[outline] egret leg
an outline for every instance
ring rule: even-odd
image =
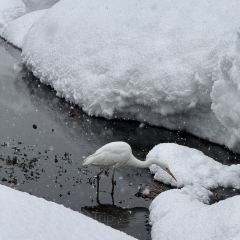
[[[97,175],[97,202],[100,206],[99,195],[99,188],[100,176],[103,172],[105,170],[101,170]]]
[[[115,168],[113,168],[112,181],[112,192],[111,190],[112,203],[114,206],[114,194],[115,182],[114,178],[115,174]]]

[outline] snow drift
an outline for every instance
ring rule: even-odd
[[[23,59],[26,64],[41,81],[52,86],[60,97],[61,96],[83,108],[88,114],[110,118],[116,118],[135,119],[159,126],[163,126],[172,129],[183,129],[196,135],[227,146],[232,149],[240,151],[240,99],[239,78],[240,74],[239,61],[239,21],[240,4],[238,0],[229,1],[225,0],[202,1],[188,0],[162,0],[157,2],[153,0],[146,1],[138,0],[81,0],[77,1],[69,0],[62,0],[53,6],[44,18],[34,24],[26,38],[23,48]]]
[[[4,29],[2,33],[2,37],[14,45],[19,48],[22,48],[24,41],[25,38],[29,30],[35,22],[36,22],[45,14],[47,10],[43,9],[45,10],[40,10],[31,12],[24,15],[14,20],[13,20],[9,23],[7,25]]]
[[[25,5],[22,0],[0,0],[0,35],[7,23],[16,18],[20,16],[25,13],[26,10]]]
[[[4,186],[0,185],[0,211],[2,216],[0,219],[0,231],[1,239],[14,240],[24,240],[28,239],[37,240],[43,239],[46,240],[50,240],[54,239],[63,240],[67,239],[72,240],[86,239],[93,240],[100,240],[107,239],[105,240],[115,239],[121,240],[125,239],[134,240],[135,238],[98,222],[77,212],[71,210],[55,203],[29,195],[29,194],[20,192]]]
[[[235,165],[227,166],[215,161],[198,150],[171,143],[164,143],[156,146],[147,154],[147,159],[158,159],[168,164],[170,169],[177,178],[177,183],[159,167],[153,164],[150,168],[154,175],[155,179],[171,185],[180,187],[184,186],[184,188],[171,190],[162,193],[154,199],[150,207],[150,219],[152,227],[151,235],[153,240],[210,240],[236,240],[240,239],[240,227],[238,223],[240,218],[240,211],[239,207],[240,201],[240,196],[236,196],[208,206],[209,198],[212,194],[208,189],[220,186],[225,187],[240,188],[240,165]]]
[[[240,196],[236,196],[217,203],[212,205],[203,204],[208,202],[208,196],[212,194],[203,188],[195,189],[191,187],[187,187],[180,190],[171,190],[160,194],[152,203],[150,207],[151,215],[150,213],[150,218],[152,226],[152,239],[155,240],[210,240],[236,240],[240,239],[240,225],[239,227],[240,211],[239,206],[240,200]]]
[[[147,155],[147,159],[158,159],[167,164],[174,175],[177,179],[177,182],[172,179],[166,172],[162,170],[159,166],[155,165],[150,166],[150,171],[154,174],[154,178],[159,181],[179,187],[193,185],[199,186],[210,189],[211,188],[215,188],[219,186],[240,189],[240,164],[228,166],[220,163],[209,157],[205,155],[200,151],[195,149],[171,143],[164,143],[155,146]]]

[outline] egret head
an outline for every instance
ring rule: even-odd
[[[161,168],[163,170],[169,174],[176,182],[178,180],[176,178],[170,170],[168,165],[166,163],[162,162],[158,162],[157,165],[159,165]]]

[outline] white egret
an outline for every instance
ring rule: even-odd
[[[114,181],[114,176],[115,170],[116,168],[125,166],[143,168],[148,168],[150,165],[155,164],[157,165],[166,172],[176,181],[177,181],[175,177],[170,170],[167,164],[158,159],[149,159],[146,161],[142,161],[138,159],[133,155],[131,147],[128,143],[119,141],[117,142],[112,142],[105,145],[100,148],[93,154],[88,157],[84,160],[83,165],[93,165],[101,167],[108,168],[112,167],[113,169],[112,182],[112,190],[111,194],[113,198],[113,195],[115,182]],[[101,171],[97,176],[98,183],[97,187],[99,188],[99,175],[103,172]]]

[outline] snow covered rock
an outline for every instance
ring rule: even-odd
[[[240,25],[239,15],[240,9],[240,2],[236,0],[230,2],[226,0],[200,1],[191,0],[173,1],[111,0],[62,0],[51,8],[45,16],[31,28],[23,46],[23,59],[26,64],[41,81],[52,86],[56,90],[58,95],[77,104],[89,114],[111,118],[117,117],[135,119],[152,124],[173,129],[183,129],[196,135],[227,146],[240,152],[239,113],[239,108],[233,106],[235,100],[239,101],[240,89],[234,86],[239,86],[239,70],[238,51],[239,39],[238,32]]]
[[[240,215],[240,210],[239,206],[240,202],[240,196],[236,196],[217,203],[212,205],[207,205],[203,203],[208,201],[208,197],[211,193],[205,189],[188,187],[180,190],[172,190],[162,193],[156,198],[155,198],[150,207],[150,219],[152,226],[152,230],[151,234],[153,240],[210,240],[236,240],[240,239],[240,227],[239,223]]]
[[[14,45],[19,48],[22,48],[24,40],[24,39],[32,25],[37,21],[45,14],[47,10],[37,10],[39,11],[34,11],[24,15],[10,22],[5,28],[2,34],[3,38]]]
[[[171,143],[165,143],[155,146],[148,154],[146,159],[158,159],[168,164],[170,169],[173,173],[177,179],[177,183],[164,171],[159,167],[155,165],[150,166],[150,169],[153,174],[155,179],[171,185],[180,187],[183,186],[192,185],[201,186],[207,188],[214,188],[220,186],[225,187],[240,188],[240,164],[236,165],[227,166],[220,163],[205,155],[200,151],[195,149]]]
[[[0,0],[0,36],[6,24],[12,20],[24,14],[26,10],[25,5],[22,0]]]
[[[65,239],[74,240],[84,239],[93,240],[110,240],[114,239],[119,240],[132,240],[136,239],[128,235],[98,222],[84,215],[54,203],[30,195],[26,193],[20,192],[4,186],[0,185],[0,210],[1,214],[0,223],[0,233],[1,239],[12,240],[24,240],[29,239],[34,240],[38,240],[42,239],[47,240],[51,240],[55,239],[60,240],[67,240]]]

